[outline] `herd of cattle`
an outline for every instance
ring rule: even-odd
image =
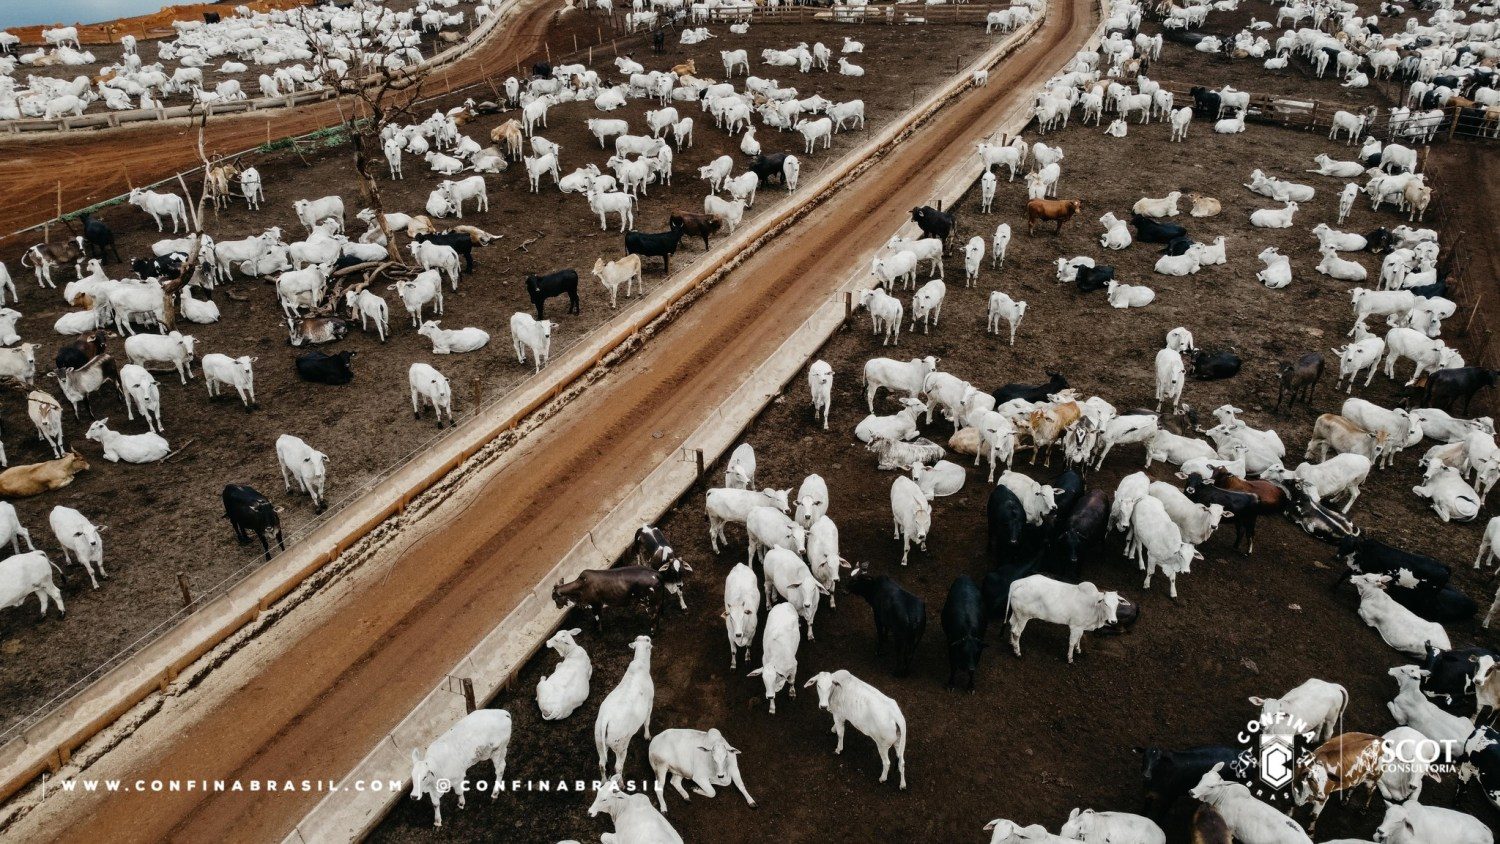
[[[117,389],[129,421],[140,415],[147,431],[128,434],[97,418],[85,433],[111,462],[156,463],[175,454],[163,432],[172,412],[152,371],[173,371],[185,387],[199,362],[210,399],[230,389],[248,411],[255,407],[255,356],[217,351],[204,354],[180,323],[215,323],[221,319],[214,289],[242,278],[272,278],[289,344],[297,348],[338,342],[358,328],[385,343],[393,332],[388,301],[370,279],[391,268],[391,286],[417,334],[431,342],[434,355],[471,353],[487,347],[492,335],[481,327],[445,328],[444,287],[452,292],[476,265],[475,253],[500,237],[464,221],[488,212],[488,183],[519,160],[536,192],[547,174],[562,193],[580,193],[593,214],[619,214],[625,257],[597,259],[592,270],[615,308],[621,285],[641,296],[642,258],[662,257],[664,274],[683,237],[710,238],[736,229],[763,186],[797,187],[798,157],[761,149],[756,127],[801,133],[808,149],[827,146],[832,133],[865,127],[863,100],[837,103],[749,73],[749,57],[744,49],[722,52],[727,79],[744,75],[743,87],[698,76],[693,62],[650,72],[626,55],[614,60],[619,82],[582,65],[535,65],[530,80],[506,79],[502,103],[467,103],[414,124],[385,126],[379,135],[392,180],[405,180],[409,159],[423,161],[439,181],[421,213],[358,211],[367,231],[355,238],[345,235],[346,206],[338,194],[291,202],[305,239],[285,243],[277,225],[238,240],[193,232],[189,201],[176,193],[136,187],[127,200],[171,236],[152,245],[152,256],[129,261],[136,278],[112,278],[105,268],[122,260],[108,224],[84,214],[81,235],[31,247],[20,259],[43,290],[57,289],[68,267],[76,278],[61,285],[61,296],[71,307],[53,325],[66,338],[47,377],[54,379],[77,419],[94,414],[101,389]],[[0,494],[11,497],[41,495],[68,485],[89,461],[67,444],[64,403],[38,385],[37,342],[22,342],[19,311],[5,307],[0,313],[0,376],[26,400],[29,417],[56,459],[0,472]],[[739,139],[742,162],[723,154],[696,174],[709,188],[701,211],[673,211],[664,232],[634,230],[635,203],[656,184],[671,184],[674,152],[693,144],[694,111]],[[546,301],[563,296],[570,316],[581,312],[578,271],[570,268],[524,278],[528,308],[512,315],[508,325],[517,362],[539,371],[548,362],[556,322],[546,319]],[[550,111],[615,111],[632,98],[655,102],[636,134],[625,119],[591,118],[585,122],[602,147],[613,138],[607,173],[594,163],[560,176],[561,147],[543,136]],[[283,541],[278,507],[251,486],[230,483],[222,492],[223,508],[240,543],[257,537],[267,558]],[[319,512],[326,508],[327,455],[299,437],[282,433],[274,445],[286,490],[306,494]],[[30,594],[63,607],[45,553],[36,550],[0,562],[0,606],[16,606]],[[268,188],[258,168],[220,162],[205,175],[205,196],[219,208],[240,200],[259,214]],[[405,386],[417,419],[430,406],[440,426],[453,423],[453,391],[447,377],[429,362],[411,363]],[[354,380],[353,350],[332,353],[311,348],[292,360],[300,381],[341,386]],[[103,576],[99,532],[77,512],[60,506],[52,517],[59,543],[69,550],[85,536],[90,551],[74,555]],[[807,74],[831,71],[833,50],[820,43],[763,52],[762,63]],[[512,109],[521,114],[494,127],[487,147],[462,129],[478,117]],[[865,48],[851,37],[840,46],[846,65]],[[11,274],[0,263],[0,283],[19,304]],[[700,27],[682,32],[684,42],[710,36]],[[12,514],[14,537],[28,537]],[[122,335],[124,363],[112,343]],[[458,223],[443,231],[437,223],[447,217]]]
[[[454,44],[469,20],[458,0],[424,0],[405,10],[395,12],[380,0],[357,0],[353,3],[317,4],[259,13],[245,8],[225,19],[211,12],[205,20],[174,20],[175,38],[154,41],[158,60],[147,63],[139,51],[145,47],[131,34],[120,36],[121,59],[70,79],[47,74],[46,68],[81,68],[98,64],[93,52],[82,49],[76,25],[41,30],[45,46],[21,53],[17,36],[0,30],[0,120],[81,116],[97,101],[112,111],[159,108],[177,98],[204,105],[234,102],[253,96],[274,98],[336,84],[347,76],[360,77],[379,70],[391,71],[424,61],[420,46],[425,36]],[[479,0],[473,11],[474,21],[482,21],[493,12],[491,0]],[[259,69],[258,90],[252,94],[240,82],[253,68]],[[29,70],[22,85],[16,78],[17,70]]]
[[[1366,536],[1354,523],[1361,483],[1398,454],[1430,440],[1414,490],[1444,522],[1475,520],[1500,471],[1493,419],[1452,416],[1500,373],[1470,366],[1440,339],[1442,320],[1455,312],[1438,265],[1438,232],[1399,224],[1363,235],[1335,230],[1360,194],[1415,221],[1431,199],[1411,148],[1370,138],[1356,162],[1319,155],[1313,172],[1340,180],[1369,174],[1367,185],[1344,184],[1339,218],[1308,227],[1323,247],[1318,272],[1340,281],[1365,281],[1358,253],[1382,254],[1378,286],[1350,290],[1354,326],[1336,356],[1338,390],[1369,386],[1383,360],[1389,379],[1401,361],[1412,361],[1411,407],[1387,408],[1354,396],[1316,419],[1302,462],[1291,469],[1279,434],[1247,425],[1239,408],[1223,404],[1206,431],[1182,399],[1187,379],[1230,379],[1241,371],[1238,356],[1201,349],[1187,326],[1170,331],[1155,359],[1156,407],[1121,410],[1104,397],[1079,394],[1060,373],[987,391],[939,368],[935,357],[868,360],[860,373],[869,414],[853,430],[884,470],[899,471],[890,489],[892,527],[904,566],[933,530],[933,500],[958,493],[970,480],[968,466],[945,459],[948,449],[988,468],[988,575],[954,579],[939,616],[950,660],[948,684],[974,688],[989,624],[1005,624],[1016,656],[1029,620],[1067,626],[1069,663],[1088,632],[1115,633],[1137,623],[1135,603],[1080,579],[1082,559],[1099,554],[1106,533],[1120,531],[1149,588],[1156,571],[1165,574],[1171,598],[1205,542],[1225,522],[1235,527],[1234,547],[1253,554],[1256,520],[1280,514],[1334,549],[1359,597],[1359,617],[1411,663],[1389,670],[1398,688],[1388,708],[1399,726],[1383,735],[1340,731],[1349,696],[1343,687],[1314,677],[1278,698],[1251,698],[1265,733],[1310,741],[1287,795],[1307,812],[1306,828],[1247,788],[1258,776],[1243,747],[1141,748],[1150,810],[1157,816],[1184,795],[1201,801],[1191,823],[1195,842],[1306,843],[1325,804],[1339,792],[1380,794],[1387,804],[1375,840],[1392,844],[1492,843],[1489,824],[1464,813],[1419,802],[1424,782],[1455,773],[1500,809],[1500,733],[1489,725],[1500,706],[1500,653],[1451,641],[1443,625],[1468,620],[1479,610],[1440,560]],[[747,442],[729,455],[723,484],[705,497],[711,547],[718,553],[732,524],[743,526],[748,556],[723,577],[723,613],[732,669],[751,657],[760,632],[759,677],[771,714],[782,691],[796,695],[800,646],[813,642],[818,607],[844,589],[870,603],[877,654],[886,653],[897,676],[908,674],[927,623],[926,603],[894,578],[842,557],[828,483],[813,473],[795,489],[757,486],[755,451]],[[635,731],[647,738],[657,801],[607,785],[589,811],[613,816],[619,841],[680,840],[666,820],[666,782],[687,798],[687,780],[704,796],[733,785],[752,806],[733,747],[718,729],[652,731],[651,638],[640,635],[630,667],[600,708],[594,734],[602,777],[612,750],[618,778]],[[1097,123],[1109,113],[1168,119],[1179,142],[1195,117],[1216,120],[1217,132],[1244,132],[1248,94],[1202,89],[1181,109],[1133,63],[1161,49],[1160,39],[1120,36],[1139,24],[1140,8],[1116,3],[1110,33],[1098,51],[1083,52],[1038,95],[1036,119],[1042,132],[1077,108]],[[901,325],[939,331],[947,257],[958,250],[954,215],[924,206],[911,212],[921,236],[891,238],[871,262],[874,285],[858,297],[883,345],[899,344]],[[583,606],[601,628],[604,607],[646,606],[655,630],[666,595],[682,597],[693,568],[673,551],[661,529],[646,525],[637,533],[634,564],[586,573],[553,589],[558,607]],[[904,789],[907,724],[898,702],[846,670],[824,670],[805,681],[831,715],[840,753],[846,722],[873,739],[886,782],[893,758]],[[1138,201],[1129,220],[1104,215],[1102,250],[1164,244],[1156,272],[1187,276],[1230,261],[1224,236],[1198,243],[1175,221],[1182,193]],[[980,145],[979,214],[992,213],[999,166],[1027,177],[1027,222],[1066,222],[1082,210],[1081,200],[1055,198],[1065,157],[1061,147],[1015,142]],[[458,783],[470,765],[491,755],[502,773],[510,717],[483,709],[461,721],[415,760],[413,796],[441,800],[432,772]],[[1055,841],[1166,842],[1157,821],[1138,814],[1076,809],[1058,835],[1000,818],[987,824],[994,843]],[[574,628],[547,642],[563,661],[536,688],[543,720],[564,719],[588,698],[591,664]],[[1113,307],[1148,307],[1156,298],[1149,286],[1123,284],[1092,257],[1058,257],[1057,281],[1106,292]],[[1252,214],[1252,225],[1284,229],[1317,189],[1254,171],[1245,187],[1285,206]],[[1280,365],[1278,405],[1311,402],[1330,364],[1311,350]],[[1174,465],[1178,484],[1134,472],[1109,493],[1086,482],[1109,454],[1136,446],[1146,468],[1159,461]],[[1003,269],[1012,227],[1002,222],[989,241],[977,236],[961,247],[966,287],[976,286],[988,247],[991,271]],[[1445,64],[1405,38],[1391,49],[1417,51],[1423,72],[1461,71],[1471,87],[1485,82],[1472,40]],[[813,421],[828,430],[835,371],[819,360],[806,371]],[[992,292],[987,332],[1007,322],[1012,345],[1027,306],[1001,290]],[[1059,449],[1069,467],[1043,484],[1012,465],[1025,449],[1046,466]],[[1294,280],[1287,258],[1267,247],[1257,279],[1274,291]],[[1317,15],[1347,33],[1354,6],[1318,3]],[[1500,553],[1500,516],[1488,525],[1475,568]],[[953,425],[947,448],[921,436],[937,415]],[[1191,195],[1194,219],[1224,213],[1217,198]],[[1335,127],[1357,143],[1370,127],[1346,113]],[[1424,38],[1457,18],[1440,8],[1429,26],[1407,26]],[[902,407],[887,416],[878,411],[882,389]],[[1366,323],[1384,317],[1383,338]]]

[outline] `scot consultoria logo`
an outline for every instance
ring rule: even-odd
[[[1288,712],[1265,712],[1249,722],[1236,737],[1241,749],[1237,767],[1244,775],[1244,783],[1256,797],[1268,802],[1291,802],[1299,768],[1309,760],[1317,746],[1318,730]]]

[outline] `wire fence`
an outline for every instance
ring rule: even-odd
[[[1390,142],[1423,145],[1462,138],[1485,142],[1494,141],[1500,134],[1500,109],[1490,115],[1488,111],[1451,104],[1443,108],[1415,109],[1394,120],[1389,108],[1364,119],[1362,132]],[[1331,132],[1335,125],[1335,114],[1341,112],[1364,117],[1359,108],[1348,103],[1333,103],[1305,97],[1268,94],[1251,92],[1247,120],[1263,122],[1306,131]],[[1175,80],[1162,80],[1161,86],[1172,93],[1176,107],[1193,104],[1192,90],[1195,86]],[[1395,99],[1400,102],[1400,90],[1398,86]]]

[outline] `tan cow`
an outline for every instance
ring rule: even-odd
[[[1081,409],[1077,401],[1063,401],[1033,412],[1029,415],[1029,425],[1034,448],[1031,464],[1036,462],[1037,453],[1045,450],[1046,454],[1044,465],[1050,466],[1050,454],[1053,446],[1064,437],[1067,431],[1081,416]]]
[[[1355,732],[1348,732],[1335,736],[1316,749],[1311,756],[1298,763],[1296,801],[1298,805],[1314,804],[1313,814],[1308,823],[1308,832],[1311,833],[1322,810],[1333,794],[1363,785],[1367,787],[1366,806],[1373,797],[1383,771],[1384,740],[1380,736]]]
[[[520,160],[524,151],[524,134],[520,123],[514,119],[509,119],[492,130],[490,136],[492,143],[498,145],[503,143],[506,157],[514,161]]]
[[[1388,444],[1386,432],[1371,432],[1349,419],[1338,414],[1326,413],[1319,416],[1314,424],[1312,436],[1306,450],[1305,459],[1313,461],[1315,453],[1318,461],[1327,460],[1330,449],[1335,454],[1352,453],[1361,455],[1374,462],[1383,454]]]
[[[1061,200],[1033,199],[1027,202],[1028,234],[1034,235],[1037,222],[1055,221],[1057,225],[1055,231],[1059,233],[1062,225],[1075,217],[1082,209],[1081,200]]]
[[[672,73],[680,77],[687,76],[692,76],[696,74],[695,60],[690,58],[685,62],[674,66],[671,70]]]
[[[89,465],[82,455],[75,451],[71,451],[60,459],[39,463],[12,467],[0,473],[0,497],[13,498],[31,497],[69,485],[76,474],[89,469]]]

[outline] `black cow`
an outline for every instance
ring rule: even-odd
[[[925,237],[938,239],[942,241],[946,252],[956,225],[954,217],[929,206],[923,206],[911,209],[911,220],[916,223]]]
[[[1021,560],[1025,546],[1027,521],[1025,510],[1018,498],[1005,485],[997,485],[989,495],[986,508],[987,526],[987,551],[995,562]]]
[[[1220,380],[1233,377],[1239,373],[1242,366],[1242,360],[1239,356],[1227,351],[1210,352],[1200,349],[1194,350],[1188,362],[1188,373],[1196,380]]]
[[[1196,243],[1190,237],[1183,235],[1167,241],[1163,253],[1170,256],[1179,256],[1185,254]]]
[[[617,569],[585,570],[573,581],[565,583],[561,578],[553,588],[553,598],[557,608],[565,608],[571,604],[586,608],[592,613],[598,631],[602,634],[602,610],[606,607],[623,607],[632,603],[639,603],[652,613],[652,632],[658,629],[662,606],[663,587],[661,575],[653,569],[639,566],[625,566]]]
[[[1392,585],[1399,584],[1407,588],[1437,591],[1447,586],[1451,573],[1450,568],[1431,557],[1398,549],[1374,539],[1359,537],[1351,537],[1339,543],[1334,561],[1342,561],[1353,575],[1366,574],[1386,575],[1392,578]],[[1342,576],[1333,586],[1345,581]]]
[[[789,154],[785,153],[774,153],[769,155],[757,155],[750,163],[748,169],[757,175],[759,184],[763,186],[774,182],[784,185],[785,181],[784,163]]]
[[[344,385],[350,383],[354,376],[351,365],[351,359],[357,352],[347,350],[332,355],[314,350],[296,358],[294,363],[299,379],[306,382],[330,385]]]
[[[652,42],[653,52],[659,54],[664,52],[666,37],[664,29],[658,28],[652,32]]]
[[[1447,297],[1449,290],[1445,272],[1440,272],[1438,280],[1431,284],[1405,288],[1415,296],[1430,298]]]
[[[655,569],[660,576],[666,592],[678,598],[681,609],[686,609],[683,587],[686,575],[692,573],[692,568],[676,554],[673,548],[668,544],[664,533],[661,529],[651,525],[646,525],[638,529],[634,543],[636,565]]]
[[[1102,490],[1090,490],[1072,508],[1065,520],[1059,521],[1060,531],[1058,537],[1058,556],[1066,554],[1067,564],[1064,571],[1052,571],[1075,583],[1080,577],[1080,553],[1094,545],[1104,538],[1110,514],[1110,496]]]
[[[1006,384],[992,393],[998,406],[1014,399],[1023,399],[1032,403],[1046,401],[1048,395],[1056,393],[1068,387],[1068,382],[1060,373],[1052,371],[1045,372],[1049,379],[1046,383],[1039,385],[1031,385],[1019,383]]]
[[[1079,266],[1075,275],[1075,283],[1079,291],[1086,293],[1104,289],[1108,287],[1109,282],[1115,280],[1115,268],[1111,266],[1097,266],[1093,267]]]
[[[669,224],[669,231],[659,233],[645,233],[633,230],[627,232],[624,236],[626,254],[631,255],[640,255],[644,257],[662,257],[664,274],[670,274],[670,256],[676,252],[685,231],[681,224],[673,225]]]
[[[1494,803],[1500,790],[1500,732],[1487,725],[1479,728],[1464,742],[1463,753],[1463,761],[1467,763],[1474,772],[1482,792]],[[1455,798],[1461,794],[1467,782],[1461,777]]]
[[[876,654],[881,655],[888,635],[895,641],[895,676],[905,676],[909,673],[916,649],[925,630],[926,618],[925,602],[900,586],[898,582],[886,575],[870,576],[867,563],[849,576],[849,591],[865,599],[871,605],[876,631]]]
[[[286,551],[279,516],[282,508],[273,506],[267,498],[248,485],[230,484],[225,486],[222,496],[226,516],[230,521],[239,544],[249,543],[249,533],[254,533],[262,542],[266,560],[272,556],[267,534],[272,532],[281,550]]]
[[[135,258],[130,262],[132,270],[139,278],[156,278],[162,281],[177,280],[181,275],[183,266],[187,259],[187,253],[174,252],[167,255],[154,257],[149,259]]]
[[[1136,747],[1132,750],[1141,755],[1147,814],[1157,817],[1165,816],[1177,799],[1185,796],[1215,765],[1224,764],[1219,774],[1227,780],[1244,781],[1249,770],[1238,758],[1239,750],[1226,746],[1201,746],[1178,750],[1165,750],[1155,747]]]
[[[449,232],[430,232],[418,234],[414,239],[419,242],[448,246],[454,249],[465,262],[464,272],[472,272],[476,265],[473,256],[474,243],[470,234],[466,232],[451,231]]]
[[[1441,624],[1448,624],[1466,621],[1477,613],[1478,607],[1474,600],[1461,591],[1451,586],[1445,586],[1439,589],[1411,588],[1402,585],[1393,579],[1386,587],[1386,591],[1395,601],[1425,620]]]
[[[1007,615],[1007,609],[1010,587],[1015,581],[1039,572],[1040,557],[1032,558],[1004,564],[996,567],[983,578],[981,589],[987,618],[1003,622]]]
[[[92,257],[98,258],[102,261],[108,261],[108,254],[113,253],[115,263],[122,261],[117,249],[114,234],[106,223],[86,213],[82,215],[83,235],[88,253]]]
[[[529,275],[525,281],[525,287],[529,298],[536,310],[538,320],[544,319],[544,303],[549,298],[567,294],[569,301],[568,314],[580,314],[578,290],[578,276],[576,271],[570,268],[544,275]]]
[[[941,621],[947,642],[950,670],[947,686],[953,688],[960,672],[967,673],[967,690],[974,691],[979,658],[985,645],[986,619],[979,587],[968,575],[961,575],[952,583],[941,613]]]
[[[1129,223],[1136,229],[1135,239],[1141,242],[1166,244],[1172,241],[1186,236],[1186,229],[1182,225],[1161,222],[1140,214],[1133,214]]]
[[[1082,476],[1076,470],[1068,469],[1055,476],[1048,484],[1054,489],[1054,500],[1055,508],[1051,516],[1054,523],[1059,524],[1065,520],[1086,490],[1086,485]]]
[[[1364,235],[1367,242],[1366,251],[1379,254],[1391,251],[1393,236],[1387,228],[1380,227]],[[1368,167],[1378,166],[1379,161],[1379,152],[1361,162]]]
[[[60,371],[69,368],[81,368],[96,357],[107,353],[106,343],[108,332],[101,330],[97,330],[89,334],[81,335],[70,343],[60,348],[55,357],[56,370]]]
[[[1189,89],[1194,102],[1194,110],[1200,117],[1217,118],[1221,107],[1221,99],[1219,95],[1202,86],[1195,86]]]
[[[1257,519],[1263,509],[1260,499],[1254,493],[1229,491],[1216,486],[1194,472],[1188,475],[1184,487],[1184,494],[1193,502],[1203,505],[1219,504],[1224,508],[1225,516],[1233,522],[1236,530],[1233,548],[1238,549],[1242,538],[1248,540],[1246,554],[1253,554],[1253,548]]]
[[[1427,375],[1424,406],[1450,409],[1455,401],[1461,398],[1464,403],[1463,413],[1467,416],[1472,399],[1479,390],[1494,387],[1500,375],[1500,370],[1488,369],[1480,367],[1464,367],[1439,370]]]
[[[532,67],[532,77],[540,79],[551,79],[553,74],[553,67],[548,61],[536,61]]]
[[[1420,686],[1423,693],[1444,708],[1467,712],[1466,700],[1472,702],[1477,690],[1474,682],[1480,657],[1487,656],[1500,662],[1500,653],[1481,647],[1446,650],[1433,647],[1428,644],[1422,667],[1428,674],[1421,679]]]

